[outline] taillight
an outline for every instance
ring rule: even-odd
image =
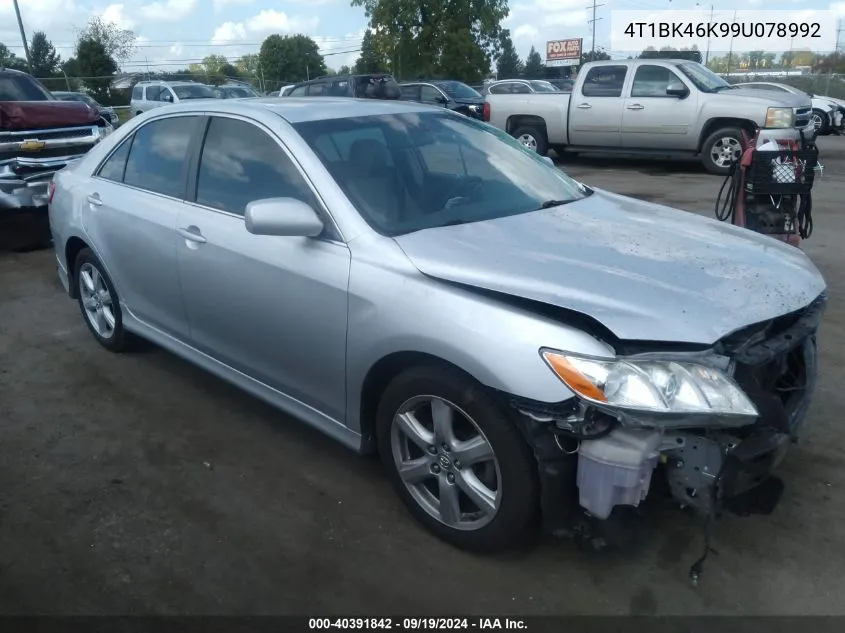
[[[483,118],[485,122],[489,122],[490,120],[491,111],[489,102],[485,102],[483,108]]]
[[[49,192],[48,203],[52,203],[55,192],[56,186],[55,181],[51,181],[49,188]]]

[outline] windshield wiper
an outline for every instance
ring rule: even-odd
[[[547,209],[558,206],[560,206],[575,201],[572,199],[568,200],[549,200],[542,203],[536,210],[542,210]]]

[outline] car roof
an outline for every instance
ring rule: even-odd
[[[272,112],[292,124],[313,121],[354,117],[422,112],[431,112],[433,107],[408,101],[373,99],[355,99],[343,97],[293,97],[282,99],[271,97],[258,97],[234,100],[212,100],[195,103],[184,102],[165,106],[156,110],[160,112],[183,112],[237,114],[247,115],[261,109]]]

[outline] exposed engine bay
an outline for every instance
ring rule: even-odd
[[[659,359],[681,373],[689,371],[671,359],[693,356],[702,373],[708,364],[732,377],[735,389],[745,394],[756,415],[740,416],[653,413],[620,409],[575,398],[553,405],[513,398],[510,405],[520,413],[525,433],[538,458],[546,529],[557,536],[574,536],[595,547],[629,544],[634,538],[638,506],[650,495],[657,477],[674,505],[692,509],[705,520],[705,553],[689,572],[696,583],[709,549],[709,524],[725,510],[741,516],[772,513],[779,501],[785,485],[773,473],[800,432],[816,381],[816,331],[827,300],[824,293],[803,310],[748,327],[724,338],[707,351],[677,354],[617,343],[617,355],[634,359]],[[699,395],[713,397],[704,387]]]

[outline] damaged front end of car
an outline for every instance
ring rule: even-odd
[[[548,531],[559,536],[573,536],[592,546],[627,545],[638,540],[640,504],[646,499],[656,476],[675,504],[693,509],[705,520],[705,552],[689,572],[696,583],[709,550],[709,524],[725,510],[739,515],[770,514],[779,502],[785,484],[773,474],[791,443],[797,441],[816,384],[816,335],[827,297],[824,293],[804,309],[736,331],[706,349],[672,351],[665,345],[613,341],[616,358],[593,358],[551,349],[539,350],[544,362],[577,397],[553,405],[511,397],[510,402],[539,463],[544,519]]]

